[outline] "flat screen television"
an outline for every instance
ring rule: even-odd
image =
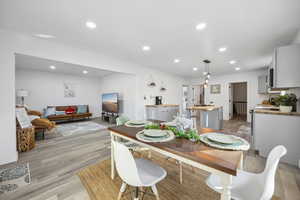
[[[118,94],[119,93],[104,93],[106,94],[102,94],[102,111],[105,112],[114,113],[118,113],[119,111]]]

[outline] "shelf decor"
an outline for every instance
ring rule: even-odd
[[[162,92],[167,90],[165,86],[164,87],[164,82],[161,82],[161,86],[160,91],[162,91]]]
[[[150,75],[148,84],[146,84],[150,87],[155,87],[156,85],[155,81],[154,80],[152,75]]]

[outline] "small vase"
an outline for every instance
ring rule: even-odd
[[[284,106],[280,105],[279,108],[280,108],[280,112],[291,112],[292,110],[292,106]]]

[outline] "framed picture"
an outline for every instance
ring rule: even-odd
[[[221,84],[214,84],[216,85],[211,85],[210,89],[210,93],[213,94],[220,94],[221,92]]]
[[[64,97],[75,97],[75,88],[74,84],[66,82],[64,84]]]

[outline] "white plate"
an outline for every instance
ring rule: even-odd
[[[128,121],[129,124],[134,125],[143,125],[147,123],[147,121],[141,120],[132,120]]]
[[[240,142],[241,141],[236,138],[231,136],[232,135],[227,135],[220,133],[217,133],[213,134],[207,135],[207,138],[213,141],[218,142],[224,144],[232,144]]]
[[[136,138],[141,141],[146,142],[167,142],[172,140],[175,139],[175,136],[173,132],[172,131],[168,131],[166,137],[149,137],[145,136],[143,132],[145,132],[143,131],[145,130],[141,131],[136,134]]]
[[[133,124],[132,121],[127,121],[125,124],[125,126],[130,127],[136,128],[143,127],[148,124],[152,122],[147,121],[143,121],[143,123],[141,123],[137,122],[140,124]],[[133,122],[136,123],[136,121]]]
[[[175,127],[177,126],[176,122],[172,121],[170,122],[161,123],[163,124],[163,125]]]
[[[163,137],[167,135],[168,133],[167,131],[163,130],[149,129],[145,129],[143,133],[145,136],[151,137],[155,137],[155,138],[159,137]]]
[[[200,140],[204,143],[212,147],[221,149],[232,150],[239,150],[248,151],[250,147],[250,145],[245,139],[232,135],[231,137],[237,138],[235,139],[239,141],[239,142],[232,144],[222,144],[218,142],[214,142],[209,139],[208,138],[209,135],[221,134],[219,133],[205,133],[207,134],[203,134],[200,136]]]

